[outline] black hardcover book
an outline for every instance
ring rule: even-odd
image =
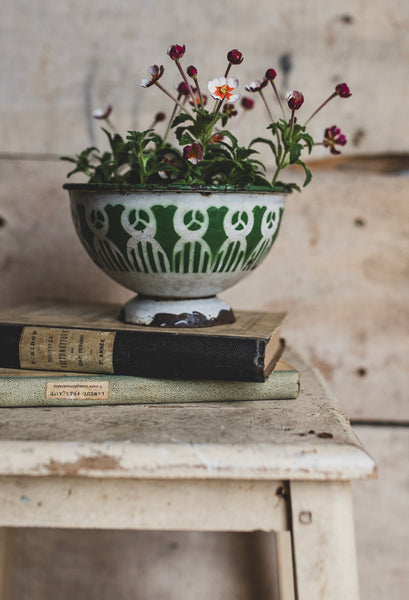
[[[125,324],[118,320],[121,305],[97,303],[40,300],[32,303],[0,311],[0,367],[8,368],[116,374],[158,378],[234,380],[264,382],[272,371],[283,351],[284,343],[280,336],[280,328],[286,313],[236,311],[236,323],[207,328],[191,329],[187,328],[165,329]]]

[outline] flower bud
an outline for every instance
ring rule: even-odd
[[[183,57],[186,48],[185,45],[174,44],[169,47],[167,53],[169,57],[173,60],[178,60]]]
[[[267,81],[272,81],[276,78],[277,74],[275,70],[272,68],[268,68],[265,74],[265,79],[269,80]]]
[[[348,86],[346,83],[341,83],[336,85],[335,90],[336,94],[342,98],[347,98],[351,96],[352,95]]]
[[[99,108],[94,110],[92,113],[92,118],[103,120],[108,118],[112,111],[112,107],[111,105],[107,105],[104,109]]]
[[[287,101],[288,105],[291,110],[298,110],[302,105],[304,101],[304,98],[302,93],[296,90],[289,90],[286,95],[285,97]]]
[[[241,105],[244,110],[249,110],[253,109],[254,105],[254,100],[248,97],[243,97],[241,101]]]
[[[189,95],[189,90],[186,83],[183,80],[176,88],[179,95],[185,96]]]
[[[191,66],[187,67],[187,74],[192,78],[198,77],[197,76],[197,69],[193,65],[189,65]]]
[[[232,50],[227,53],[227,58],[229,62],[230,63],[236,65],[240,64],[243,62],[244,58],[242,54],[239,50],[235,49]]]
[[[268,83],[267,79],[263,79],[263,81],[257,80],[254,81],[247,85],[245,85],[245,89],[250,92],[258,92],[262,90]]]

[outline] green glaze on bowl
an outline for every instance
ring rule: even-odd
[[[70,185],[71,211],[78,236],[93,261],[109,276],[129,289],[147,296],[189,298],[214,295],[234,284],[263,261],[276,239],[283,216],[285,197],[266,191],[247,191],[225,190],[216,193],[213,189],[187,190],[112,190]]]

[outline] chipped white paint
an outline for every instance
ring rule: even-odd
[[[350,485],[349,482],[290,482],[291,505],[294,554],[294,565],[297,584],[297,600],[358,600],[359,596],[353,513]]]
[[[226,404],[144,405],[71,409],[4,409],[0,411],[1,422],[8,424],[0,434],[0,527],[56,527],[222,531],[291,531],[295,559],[295,584],[300,600],[357,600],[355,555],[352,512],[348,479],[374,476],[375,466],[352,432],[347,418],[332,401],[313,372],[292,352],[287,357],[301,372],[301,393],[296,401],[231,402]],[[281,545],[281,574],[292,572],[284,563],[290,559],[288,549]],[[320,546],[310,554],[316,562],[310,566],[309,545]],[[345,572],[338,588],[334,587],[341,568]],[[291,588],[282,583],[281,588],[291,599]],[[303,538],[304,526],[308,528],[307,544]],[[315,568],[313,584],[307,575]],[[287,521],[291,506],[293,520]],[[341,556],[341,566],[334,566]]]
[[[66,477],[8,477],[0,481],[0,526],[33,527],[163,530],[228,531],[279,531],[288,529],[287,504],[282,496],[277,495],[277,490],[284,485],[282,481],[263,481],[167,480],[105,479],[76,478]]]
[[[118,478],[176,478],[205,479],[209,477],[221,479],[300,479],[337,480],[373,477],[375,473],[375,465],[355,436],[344,413],[332,401],[312,371],[290,350],[285,357],[301,371],[301,389],[299,397],[295,400],[203,404],[73,407],[44,409],[32,408],[0,410],[0,418],[8,426],[0,432],[0,475],[67,476]]]

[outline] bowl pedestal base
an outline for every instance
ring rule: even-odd
[[[125,304],[120,315],[121,320],[132,324],[156,327],[206,327],[231,323],[235,321],[234,313],[228,304],[216,296],[206,297],[206,298],[172,299],[161,298],[138,295]]]

